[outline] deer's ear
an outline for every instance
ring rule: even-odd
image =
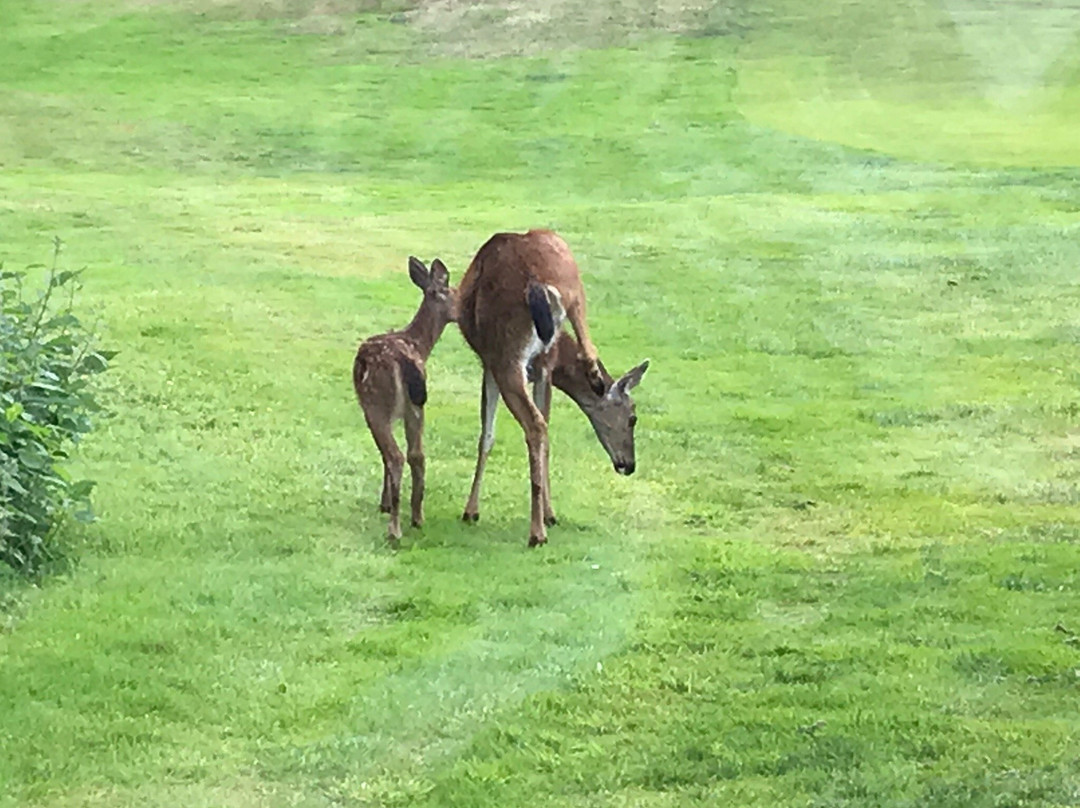
[[[433,281],[437,284],[443,287],[449,287],[449,271],[441,259],[437,258],[432,261],[430,274]]]
[[[409,256],[408,266],[410,278],[414,284],[423,290],[427,289],[431,281],[431,275],[423,262],[413,256]]]
[[[649,359],[643,362],[622,376],[615,384],[612,388],[619,391],[619,393],[625,395],[640,383],[649,365]]]

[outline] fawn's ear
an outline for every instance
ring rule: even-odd
[[[449,288],[449,271],[441,259],[437,258],[432,261],[430,274],[431,278],[436,284],[445,288]]]
[[[620,395],[628,395],[630,390],[637,386],[641,381],[645,372],[648,368],[649,364],[649,359],[643,362],[622,376],[612,387],[612,391]]]
[[[414,284],[422,290],[426,290],[430,284],[431,280],[431,275],[424,263],[414,256],[409,256],[408,266],[410,278]]]

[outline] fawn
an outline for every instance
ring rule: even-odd
[[[418,258],[410,257],[408,263],[410,279],[423,291],[423,299],[412,321],[404,329],[370,337],[359,346],[353,366],[353,382],[360,406],[383,460],[384,474],[380,510],[390,516],[387,538],[391,543],[400,538],[399,503],[404,457],[393,435],[393,424],[400,419],[404,420],[408,461],[412,476],[411,511],[413,527],[422,525],[425,476],[425,460],[422,442],[425,403],[427,399],[425,362],[447,324],[455,320],[457,293],[449,284],[449,273],[442,261],[435,258],[429,270]]]

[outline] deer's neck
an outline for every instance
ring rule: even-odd
[[[553,386],[560,390],[575,402],[580,408],[585,409],[597,398],[595,394],[587,385],[578,382],[582,380],[575,379],[573,373],[567,373],[565,369],[557,365],[552,369],[551,378]]]
[[[592,389],[585,371],[585,367],[579,355],[580,351],[578,342],[567,332],[560,331],[552,348],[550,363],[552,384],[575,402],[582,410],[587,412],[596,406],[600,398]]]
[[[426,302],[421,305],[413,319],[400,333],[415,344],[419,352],[426,358],[430,353],[445,327],[446,323],[442,318],[436,317]]]

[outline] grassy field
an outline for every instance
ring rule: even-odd
[[[118,356],[104,394],[114,414],[82,447],[79,469],[97,480],[98,524],[64,535],[72,564],[38,584],[0,577],[0,806],[1080,806],[1080,289],[1080,5],[1074,0],[989,5],[974,0],[662,2],[443,3],[0,0],[0,259],[12,268],[46,260],[58,234],[65,268],[87,267],[83,303]],[[638,474],[617,478],[581,413],[559,396],[552,415],[554,502],[562,521],[543,550],[527,551],[528,481],[522,433],[503,409],[478,526],[460,523],[475,455],[479,370],[458,332],[449,328],[429,363],[427,524],[390,552],[376,507],[382,470],[350,388],[351,358],[361,337],[408,322],[419,297],[406,276],[406,256],[443,257],[455,281],[492,231],[552,226],[569,240],[583,267],[594,339],[614,372],[651,358],[638,400]]]

